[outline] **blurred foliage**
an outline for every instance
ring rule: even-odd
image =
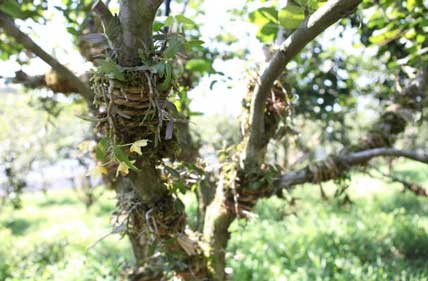
[[[385,58],[384,59],[390,69],[404,65],[417,68],[423,65],[427,60],[427,56],[423,54],[428,53],[428,19],[425,17],[428,12],[428,2],[421,0],[408,0],[404,1],[392,0],[371,1],[365,0],[363,7],[369,8],[355,18],[354,24],[359,24],[361,36],[361,40],[364,45],[374,45],[378,46],[377,56]]]
[[[22,20],[29,20],[38,22],[42,23],[45,19],[43,16],[44,11],[46,11],[48,5],[48,1],[44,0],[35,1],[25,0],[6,0],[0,2],[0,12],[4,13],[10,17]],[[9,59],[11,55],[18,54],[23,51],[24,51],[21,45],[16,43],[14,39],[2,32],[0,35],[0,59],[5,60]],[[27,61],[21,59],[19,61],[23,62]]]
[[[4,13],[10,17],[19,19],[23,20],[44,21],[43,13],[47,8],[47,1],[34,1],[22,0],[18,1],[14,0],[9,0],[0,2],[0,12]],[[0,59],[5,60],[9,59],[13,54],[18,54],[24,50],[21,45],[16,43],[14,39],[4,33],[0,33]],[[27,61],[21,59],[21,63]]]
[[[425,17],[428,12],[428,5],[427,1],[417,0],[408,0],[404,1],[392,0],[383,0],[374,2],[367,0],[363,2],[362,9],[348,20],[342,22],[349,22],[353,28],[357,28],[360,38],[361,44],[366,47],[371,47],[375,49],[374,55],[378,65],[383,66],[379,70],[385,69],[385,74],[375,76],[370,79],[372,85],[380,85],[386,88],[392,89],[405,86],[422,68],[428,62],[428,19]],[[375,96],[381,100],[388,100],[394,93],[394,91],[372,91]],[[421,101],[427,105],[428,101]],[[370,91],[370,87],[366,90]]]
[[[82,110],[82,105],[70,105],[71,99],[57,95],[48,97],[49,103],[55,105],[50,111],[46,111],[46,105],[44,101],[47,97],[42,94],[30,96],[23,94],[19,95],[3,93],[0,102],[0,153],[0,195],[19,207],[19,195],[28,185],[26,181],[29,173],[36,171],[42,174],[44,168],[48,167],[65,159],[80,159],[82,165],[89,160],[81,158],[77,146],[88,132],[89,124],[75,117],[75,113]]]
[[[411,194],[401,194],[399,186],[385,183],[354,174],[355,180],[350,188],[353,204],[342,207],[334,199],[320,201],[317,186],[307,186],[295,191],[296,200],[293,204],[283,199],[273,198],[259,202],[254,211],[257,216],[247,221],[236,221],[232,227],[232,239],[229,244],[227,253],[229,270],[232,274],[232,280],[365,280],[428,280],[426,261],[428,257],[428,203],[426,198],[418,198]],[[33,280],[36,275],[38,280],[62,280],[66,281],[89,280],[118,280],[123,269],[132,263],[127,241],[114,234],[93,245],[100,238],[111,231],[110,215],[114,208],[113,194],[99,188],[96,195],[101,199],[89,212],[70,190],[50,191],[45,195],[38,193],[26,194],[23,198],[24,208],[17,211],[7,207],[0,214],[0,235],[2,239],[0,246],[0,280],[10,281]],[[403,171],[409,169],[417,172],[422,183],[428,183],[426,167],[413,163],[403,162],[395,168]],[[194,195],[188,194],[183,197],[190,221],[195,222],[197,208]],[[335,187],[327,184],[326,190],[330,197],[334,192]]]
[[[202,144],[215,150],[219,150],[229,146],[238,144],[241,138],[239,125],[236,119],[232,119],[225,116],[217,115],[212,116],[205,116],[195,117],[192,121],[195,126],[199,129],[193,131],[197,132],[196,138],[201,138]]]

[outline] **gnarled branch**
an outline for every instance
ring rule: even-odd
[[[383,148],[377,148],[346,154],[347,155],[331,156],[326,160],[320,161],[316,164],[317,168],[321,170],[323,176],[317,177],[316,172],[309,165],[297,171],[290,172],[282,175],[278,180],[277,184],[279,189],[284,188],[289,188],[295,185],[307,183],[315,183],[323,181],[327,181],[338,177],[345,172],[350,170],[353,166],[363,165],[373,158],[383,156],[402,157],[428,164],[428,149],[418,151],[404,150],[400,150],[392,148]]]

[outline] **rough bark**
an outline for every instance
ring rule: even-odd
[[[134,66],[139,65],[142,61],[140,57],[139,50],[143,51],[148,58],[152,55],[153,49],[152,30],[152,26],[157,10],[163,1],[161,0],[122,0],[120,3],[119,15],[112,15],[111,13],[102,1],[97,1],[92,9],[100,18],[103,24],[105,32],[110,41],[112,46],[118,57],[119,64],[123,66]]]
[[[216,189],[216,193],[214,198],[210,205],[207,207],[203,233],[208,246],[205,250],[205,254],[208,258],[208,268],[214,281],[219,281],[225,280],[225,254],[227,245],[230,235],[228,228],[235,218],[235,214],[227,209],[225,202],[227,202],[227,191],[221,181]]]
[[[206,260],[199,246],[197,235],[192,235],[186,228],[186,218],[182,204],[167,188],[157,167],[161,162],[163,139],[157,138],[161,135],[153,135],[149,131],[145,132],[143,127],[129,128],[125,125],[114,126],[114,122],[122,120],[118,113],[118,107],[114,114],[106,117],[115,119],[107,128],[115,128],[114,138],[124,143],[131,143],[143,138],[142,134],[147,134],[152,150],[151,155],[137,160],[136,165],[140,171],[131,171],[128,176],[118,178],[119,189],[129,191],[118,199],[119,206],[128,214],[129,220],[126,230],[132,242],[135,257],[139,265],[145,264],[148,258],[143,252],[146,243],[155,243],[166,256],[170,267],[172,267],[176,276],[184,280],[202,280],[207,278]],[[143,63],[139,49],[149,60],[152,53],[152,25],[156,11],[162,1],[146,0],[122,0],[118,17],[112,15],[100,1],[94,6],[94,10],[100,17],[103,23],[106,34],[115,49],[116,58],[119,65],[129,67],[139,66]],[[127,86],[124,82],[110,81],[121,87],[120,92],[131,95],[131,91],[138,90],[138,95],[133,98],[141,105],[151,99],[155,99],[155,103],[163,103],[169,92],[169,88],[161,93],[155,92],[152,85],[156,85],[156,75],[149,73],[135,72],[136,75],[148,78],[140,81],[141,85],[134,85],[138,80],[132,79],[133,86]],[[149,267],[142,271],[133,275],[133,280],[159,280],[163,274],[158,274],[166,267],[161,265],[157,270]],[[161,114],[156,114],[157,118],[152,120],[160,131],[164,130],[165,123],[160,117],[166,110],[157,107],[153,110],[163,110]],[[143,116],[148,113],[139,107],[132,109],[132,116]],[[141,233],[145,233],[147,237],[151,237],[149,241],[140,241],[138,238]],[[115,98],[110,97],[110,104],[115,108]],[[128,118],[126,122],[140,121]],[[105,103],[109,101],[104,97]]]

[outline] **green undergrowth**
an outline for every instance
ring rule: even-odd
[[[23,199],[23,208],[18,210],[5,207],[0,212],[0,280],[41,280],[117,280],[122,268],[131,261],[127,240],[113,235],[96,243],[101,238],[111,231],[110,222],[110,214],[114,207],[114,194],[106,192],[99,194],[99,202],[87,210],[82,202],[78,200],[76,194],[70,190],[62,190],[60,191],[51,191],[46,194],[40,193],[34,193],[26,194]]]
[[[330,183],[323,185],[330,198],[325,201],[320,199],[319,186],[309,185],[296,189],[293,194],[297,199],[291,206],[286,199],[274,198],[261,200],[256,206],[251,219],[235,221],[231,227],[232,237],[227,250],[228,266],[227,271],[237,280],[428,280],[428,199],[420,198],[408,193],[403,193],[400,185],[381,180],[373,180],[362,174],[355,174],[349,191],[352,204],[342,205],[340,200],[332,198],[335,187]],[[110,214],[114,208],[114,194],[101,188],[96,191],[98,201],[88,211],[72,190],[60,190],[44,193],[30,193],[23,195],[23,209],[16,210],[6,207],[0,208],[0,280],[16,281],[27,280],[118,280],[123,268],[132,262],[128,241],[115,234],[95,243],[110,231]],[[426,167],[408,162],[396,166],[397,175],[415,180],[424,185],[428,186],[428,171]],[[188,195],[184,197],[191,224],[196,225],[196,204],[193,196]]]
[[[417,197],[412,194],[402,192],[402,186],[383,181],[371,179],[361,174],[354,175],[349,191],[352,204],[342,205],[340,200],[333,198],[334,188],[332,184],[323,185],[330,198],[325,201],[320,199],[319,186],[307,185],[294,191],[294,195],[297,199],[293,206],[278,198],[263,200],[258,203],[255,210],[256,217],[248,221],[240,220],[232,225],[232,239],[229,244],[228,259],[229,271],[233,271],[233,280],[411,280],[428,280],[428,199]],[[395,175],[418,181],[428,187],[428,167],[411,163],[404,163],[396,169]]]

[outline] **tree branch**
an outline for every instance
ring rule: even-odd
[[[404,188],[404,191],[408,191],[418,196],[421,196],[428,197],[428,192],[426,188],[417,184],[400,178],[390,174],[386,174],[381,171],[378,169],[375,170],[383,176],[383,177],[388,179],[392,182],[396,182],[401,184]],[[368,175],[372,176],[371,174]]]
[[[38,45],[28,36],[20,30],[10,18],[4,14],[0,12],[0,26],[9,36],[13,37],[16,41],[24,46],[28,50],[35,54],[45,62],[51,66],[58,74],[74,84],[78,91],[81,95],[88,103],[88,104],[92,104],[92,98],[93,94],[88,85],[81,80],[72,72],[66,67],[53,57],[46,52]]]
[[[22,84],[25,88],[31,89],[35,89],[44,88],[46,87],[45,75],[41,75],[31,76],[27,75],[24,71],[20,70],[20,71],[15,72],[15,77],[11,77],[6,79],[6,83]]]
[[[412,150],[399,150],[392,148],[376,148],[363,151],[347,154],[346,155],[332,156],[323,161],[319,161],[314,165],[309,165],[302,169],[284,174],[279,178],[278,183],[279,189],[285,188],[289,188],[292,186],[300,184],[327,181],[336,178],[353,167],[353,166],[364,165],[373,158],[383,156],[402,157],[428,164],[428,150],[410,151]],[[322,172],[322,176],[318,178],[315,173]]]
[[[20,84],[28,89],[41,89],[45,88],[57,93],[69,94],[79,92],[75,84],[70,81],[59,75],[56,71],[52,70],[43,75],[39,75],[31,76],[24,72],[25,71],[20,70],[20,71],[15,72],[15,77],[6,78],[6,83]],[[90,73],[86,73],[78,77],[81,81],[85,83],[89,83]]]
[[[250,126],[249,137],[244,156],[244,165],[256,166],[261,164],[264,158],[262,138],[265,132],[264,123],[264,110],[267,97],[270,92],[274,82],[282,72],[287,64],[311,41],[328,27],[337,21],[353,12],[362,0],[330,0],[302,23],[299,28],[290,35],[281,45],[264,71],[257,84],[252,101],[250,111]]]

